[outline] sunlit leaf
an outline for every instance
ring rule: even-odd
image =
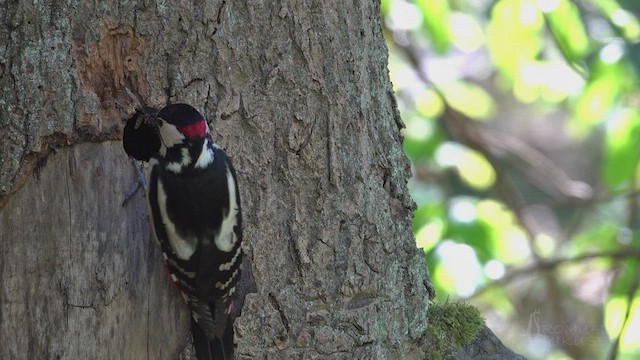
[[[591,222],[591,226],[587,228],[573,237],[570,242],[572,254],[576,255],[587,252],[597,252],[610,251],[616,249],[618,245],[615,240],[618,229],[618,224],[600,219],[596,222]]]
[[[592,0],[598,6],[610,23],[619,28],[622,36],[629,41],[636,42],[640,39],[640,24],[634,14],[622,8],[618,2],[614,0]]]
[[[546,3],[551,3],[555,6],[546,10],[546,20],[553,37],[560,50],[569,61],[573,62],[577,62],[583,58],[588,50],[589,42],[578,8],[569,0],[557,0]]]
[[[414,219],[413,223],[414,227],[414,232],[417,232],[422,227],[435,219],[442,219],[445,213],[444,206],[444,200],[439,192],[431,187],[422,186],[418,189],[412,188],[412,195],[418,203],[418,208],[414,213]],[[431,190],[428,194],[427,191],[430,187]],[[418,193],[419,189],[423,189],[424,190]]]
[[[441,115],[444,109],[444,105],[443,101],[440,96],[434,90],[430,89],[425,89],[416,99],[416,110],[422,115],[426,117],[432,118],[436,118]]]
[[[492,97],[480,86],[467,82],[460,81],[442,85],[441,89],[447,101],[450,106],[471,118],[479,120],[487,120],[495,114],[495,104]]]
[[[435,155],[435,159],[442,167],[451,167],[455,169],[462,180],[471,187],[478,190],[486,190],[494,184],[496,176],[494,169],[484,156],[476,151],[453,142],[448,142],[437,148]]]
[[[605,305],[605,328],[610,337],[613,338],[617,337],[621,329],[627,305],[627,302],[625,298],[621,296],[616,296],[609,299]]]
[[[629,304],[627,298],[620,296],[609,298],[605,306],[605,327],[610,338],[616,338],[622,330],[625,330],[620,340],[620,347],[621,351],[631,351],[636,350],[640,345],[640,298],[635,298],[631,305],[629,320],[624,329],[622,329],[623,324]]]
[[[557,252],[558,242],[555,238],[549,235],[544,233],[540,233],[535,236],[534,241],[536,252],[541,255],[545,257],[551,257]]]
[[[622,337],[620,346],[622,351],[634,351],[637,353],[640,346],[640,298],[636,297],[633,301],[630,311],[629,321],[624,329],[624,333]]]
[[[451,294],[455,293],[456,286],[454,277],[444,266],[440,261],[433,261],[440,258],[434,256],[432,261],[427,260],[427,264],[431,264],[429,269],[431,278],[438,294]]]
[[[450,8],[447,0],[415,0],[423,16],[423,24],[431,40],[435,49],[439,53],[444,53],[449,49],[451,41],[449,30],[449,20]]]
[[[471,187],[480,190],[485,190],[489,188],[494,184],[496,177],[494,169],[484,156],[477,152],[472,150],[470,150],[464,154],[460,162],[456,167],[461,178],[465,182]]]
[[[413,117],[413,120],[407,120],[406,127],[402,132],[404,137],[403,147],[410,159],[415,162],[423,160],[428,160],[432,159],[436,150],[445,139],[440,128],[435,127],[432,120],[421,117]],[[405,117],[406,120],[411,117]]]
[[[449,203],[449,210],[448,214],[450,220],[445,237],[468,245],[472,247],[478,260],[483,264],[495,257],[494,250],[494,240],[492,230],[489,225],[478,219],[477,203],[477,199],[465,196],[460,196],[452,199]]]
[[[433,218],[427,223],[422,226],[416,233],[416,244],[418,248],[421,248],[425,251],[429,251],[434,248],[436,244],[440,241],[444,232],[446,228],[446,222],[441,218]]]
[[[572,134],[578,137],[583,137],[588,134],[592,127],[603,120],[605,116],[612,108],[615,100],[620,92],[626,76],[622,64],[618,62],[611,64],[598,63],[596,69],[593,73],[593,78],[587,85],[580,97],[575,107],[575,115],[571,118],[570,129]]]
[[[480,201],[477,205],[477,214],[478,220],[486,225],[489,237],[487,243],[491,248],[491,259],[497,259],[506,264],[515,264],[524,261],[530,254],[528,243],[525,235],[522,229],[521,229],[513,212],[502,203],[490,199]]]
[[[452,281],[456,293],[460,296],[468,296],[475,290],[482,276],[482,270],[476,256],[474,249],[465,244],[461,244],[451,241],[445,241],[438,246],[436,251],[441,260],[441,275],[447,282]],[[465,264],[465,266],[460,266],[460,264]]]
[[[640,117],[636,111],[630,110],[622,110],[617,113],[611,118],[607,122],[604,145],[603,160],[603,164],[601,168],[601,175],[605,183],[611,190],[615,189],[622,183],[630,180],[634,174],[636,165],[638,161],[640,138]]]
[[[493,7],[489,24],[487,30],[487,45],[494,63],[504,76],[512,81],[518,74],[521,66],[535,60],[542,49],[543,43],[542,32],[544,25],[544,20],[541,13],[535,5],[534,0],[503,0],[497,2]]]
[[[402,132],[405,139],[412,139],[418,141],[426,141],[432,136],[435,129],[434,122],[429,119],[419,116],[410,116],[405,118],[405,128]]]
[[[634,280],[636,275],[636,271],[638,264],[638,260],[634,259],[628,259],[621,263],[621,265],[617,271],[615,280],[611,286],[610,292],[614,295],[621,296],[626,296],[629,288]]]
[[[531,103],[540,99],[554,103],[558,103],[564,100],[569,96],[575,94],[581,90],[585,83],[584,79],[569,66],[565,62],[557,61],[534,61],[521,65],[519,76],[515,79],[513,91],[517,98],[526,103]]]
[[[597,123],[602,120],[607,112],[611,109],[611,105],[616,96],[617,90],[615,79],[611,77],[605,77],[592,82],[583,93],[576,107],[576,114],[573,128],[579,135],[583,135]]]
[[[394,0],[381,0],[380,5],[380,11],[382,16],[385,17],[388,13],[390,8],[393,6]]]

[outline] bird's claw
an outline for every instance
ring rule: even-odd
[[[136,194],[138,190],[142,187],[145,193],[147,189],[147,183],[145,177],[144,170],[144,166],[142,162],[139,162],[134,159],[131,159],[134,169],[136,176],[136,180],[130,189],[125,196],[122,206],[124,207],[127,202]]]

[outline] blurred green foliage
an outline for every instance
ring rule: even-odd
[[[390,70],[403,120],[406,124],[404,145],[415,172],[409,187],[418,206],[414,221],[417,246],[422,247],[439,297],[459,296],[480,307],[490,326],[502,326],[510,331],[495,329],[513,349],[534,358],[556,359],[575,358],[640,358],[640,301],[637,292],[640,281],[639,193],[640,95],[640,2],[617,0],[383,0],[381,6],[390,53]]]

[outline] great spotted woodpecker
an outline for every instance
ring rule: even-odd
[[[123,143],[126,152],[136,159],[146,161],[151,160],[152,168],[149,179],[147,197],[151,222],[172,279],[179,289],[191,312],[193,341],[198,359],[232,359],[234,350],[232,313],[237,314],[234,293],[240,276],[243,254],[241,246],[242,237],[240,196],[234,169],[224,151],[212,142],[205,118],[192,106],[185,104],[171,104],[157,112],[147,108],[142,118],[130,120],[125,127]]]

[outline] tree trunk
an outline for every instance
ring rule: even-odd
[[[119,143],[108,142],[101,144],[86,143],[63,149],[52,155],[33,174],[22,189],[10,198],[0,215],[0,359],[175,359],[188,339],[188,315],[170,283],[151,235],[143,198],[139,196],[122,208],[123,192],[132,182],[130,164]]]
[[[1,13],[0,46],[0,249],[0,359],[174,359],[188,341],[188,316],[165,272],[151,235],[143,197],[139,195],[121,208],[125,193],[134,180],[132,168],[118,141],[124,122],[135,113],[136,103],[128,93],[134,93],[147,105],[160,107],[170,102],[189,102],[209,117],[215,141],[227,151],[238,171],[243,207],[245,244],[258,291],[248,296],[242,315],[235,323],[238,358],[310,358],[419,359],[428,350],[425,338],[428,278],[422,253],[415,248],[411,225],[413,204],[405,188],[410,166],[401,149],[400,121],[387,72],[387,54],[380,28],[379,4],[375,1],[220,1],[196,2],[55,2],[48,5],[28,1],[0,2]]]

